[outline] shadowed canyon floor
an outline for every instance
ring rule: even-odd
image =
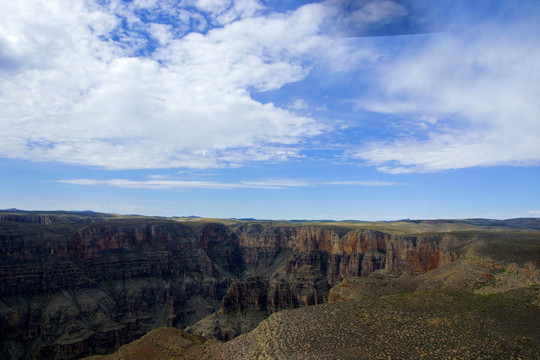
[[[540,219],[489,220],[485,219],[382,222],[283,222],[176,218],[166,219],[91,213],[2,211],[0,215],[0,359],[69,359],[111,352],[136,338],[108,358],[264,359],[383,358],[539,358]]]

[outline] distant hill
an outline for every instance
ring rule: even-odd
[[[517,229],[533,229],[540,230],[540,218],[520,218],[501,220],[477,218],[478,219],[450,220],[412,220],[408,219],[402,221],[418,224],[429,224],[433,225],[454,224],[458,224],[462,223],[482,227],[501,227]]]

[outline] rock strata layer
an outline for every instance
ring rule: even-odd
[[[187,327],[212,314],[222,316],[256,310],[268,314],[278,310],[328,302],[329,289],[347,277],[365,277],[376,271],[392,274],[421,274],[450,263],[459,256],[459,247],[464,241],[457,236],[448,234],[406,236],[371,230],[317,226],[238,223],[231,225],[203,222],[182,223],[173,221],[146,219],[95,219],[76,221],[33,214],[29,216],[3,215],[0,226],[0,358],[34,358],[67,359],[109,352],[159,326]],[[246,330],[240,327],[220,335],[225,339],[231,338]]]

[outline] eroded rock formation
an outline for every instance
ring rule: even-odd
[[[0,358],[71,358],[108,352],[158,326],[187,327],[213,313],[224,315],[249,311],[262,311],[268,314],[277,310],[327,302],[330,288],[346,277],[368,275],[374,272],[420,274],[449,263],[458,256],[453,249],[461,240],[453,235],[405,236],[371,230],[341,228],[338,232],[323,226],[272,225],[265,223],[244,223],[229,225],[202,222],[184,223],[146,219],[130,220],[107,219],[88,223],[34,217],[31,222],[24,218],[4,217],[0,224]],[[229,331],[227,337],[238,335],[235,331]]]

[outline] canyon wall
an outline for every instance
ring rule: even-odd
[[[317,304],[327,302],[329,289],[346,277],[367,276],[377,270],[395,274],[420,274],[448,264],[457,258],[457,254],[452,250],[461,242],[455,235],[443,234],[428,236],[402,236],[371,230],[350,230],[340,237],[336,232],[321,227],[307,226],[294,227],[284,226],[264,227],[257,225],[244,225],[233,228],[233,234],[241,250],[243,262],[248,269],[251,265],[253,270],[246,276],[233,282],[224,297],[219,312],[224,314],[245,309],[275,311],[280,309]],[[287,256],[280,256],[285,252]]]
[[[340,228],[340,232],[324,226],[273,225],[268,223],[244,223],[229,225],[199,222],[183,223],[164,220],[98,220],[70,221],[60,218],[32,215],[32,217],[4,216],[0,223],[0,358],[36,358],[67,359],[108,352],[158,326],[186,327],[213,313],[230,314],[247,310],[275,311],[282,309],[327,302],[329,289],[344,278],[350,276],[366,276],[377,270],[390,273],[420,274],[453,261],[457,256],[453,249],[460,240],[453,235],[405,236],[370,230]]]

